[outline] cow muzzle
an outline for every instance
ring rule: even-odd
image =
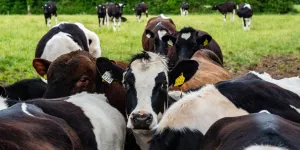
[[[150,113],[142,111],[140,111],[136,113],[132,113],[129,117],[131,121],[133,128],[134,129],[138,129],[149,130],[150,128],[151,123],[152,125],[153,119],[153,115]]]

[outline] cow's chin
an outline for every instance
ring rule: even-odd
[[[139,132],[137,131],[150,131],[154,129],[154,128],[157,124],[157,119],[154,119],[150,125],[150,126],[146,128],[147,127],[143,128],[137,128],[133,126],[133,123],[132,125],[130,118],[127,123],[127,128],[130,129],[135,132],[135,131]]]
[[[132,131],[137,134],[141,134],[145,136],[150,135],[152,134],[152,130],[148,130],[138,129],[133,129]]]

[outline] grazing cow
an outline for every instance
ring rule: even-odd
[[[169,35],[176,34],[176,27],[172,19],[164,16],[162,13],[160,16],[152,18],[149,20],[145,28],[145,30],[142,36],[142,45],[144,50],[154,52],[163,55],[167,55],[168,51],[168,45],[166,42],[162,41],[162,37],[165,35]]]
[[[201,150],[228,150],[232,149],[249,150],[288,150],[286,149],[294,150],[298,149],[300,144],[299,137],[300,139],[300,125],[296,123],[290,121],[276,115],[265,113],[258,113],[254,114],[248,115],[243,116],[226,118],[221,119],[212,125],[205,135],[201,145]]]
[[[231,21],[234,21],[234,17],[236,9],[237,9],[237,5],[233,2],[226,2],[222,4],[219,4],[213,5],[212,10],[217,10],[222,14],[224,15],[224,19],[222,20],[226,21],[226,16],[228,12],[232,13]]]
[[[223,65],[223,57],[222,52],[217,42],[206,32],[199,30],[195,30],[194,28],[190,27],[184,27],[184,28],[180,30],[177,34],[177,36],[167,35],[163,36],[162,39],[163,41],[168,43],[172,46],[173,46],[170,51],[169,49],[168,57],[169,57],[172,64],[176,63],[178,60],[183,59],[190,59],[196,51],[197,51],[201,49],[206,49],[210,50],[216,54],[219,58],[221,61],[221,65]]]
[[[55,2],[48,2],[43,5],[44,12],[45,22],[48,27],[52,26],[51,25],[51,15],[55,15],[56,25],[57,23],[57,11],[56,13],[57,9],[56,4]]]
[[[118,26],[119,31],[120,29],[120,27],[122,19],[123,9],[125,6],[125,4],[121,3],[108,3],[107,5],[106,3],[107,11],[106,16],[108,20],[111,16],[112,18],[114,23],[113,28],[114,31],[116,31],[116,26]],[[109,21],[107,21],[107,25],[109,28]],[[118,19],[118,24],[116,23],[116,19]]]
[[[108,150],[122,150],[124,146],[125,138],[126,127],[124,118],[121,113],[107,103],[107,99],[104,95],[100,94],[91,94],[84,92],[72,96],[55,99],[39,99],[26,101],[26,103],[33,104],[38,107],[42,109],[45,113],[62,119],[66,121],[71,128],[75,131],[80,139],[83,149]],[[1,102],[3,103],[3,98]]]
[[[269,112],[298,123],[300,122],[300,98],[299,96],[272,83],[259,79],[248,80],[248,79],[241,78],[237,80],[222,81],[214,85],[208,85],[189,93],[183,93],[183,97],[175,103],[166,111],[158,125],[155,128],[155,134],[150,149],[172,149],[176,147],[183,149],[200,149],[200,142],[193,143],[196,141],[201,141],[202,137],[213,123],[222,118],[246,115],[250,113],[256,113],[265,110]],[[173,90],[169,95],[175,93]],[[193,137],[188,135],[196,135]],[[179,90],[177,93],[181,93]]]
[[[122,82],[126,90],[126,112],[128,119],[127,128],[132,129],[138,144],[142,150],[148,149],[149,145],[148,141],[152,138],[151,130],[155,127],[169,104],[167,91],[169,85],[182,84],[190,79],[198,69],[198,63],[194,61],[179,63],[172,71],[168,72],[167,60],[166,58],[157,54],[150,52],[144,52],[134,56],[125,72],[125,70],[118,67],[108,60],[102,60],[103,66],[108,66],[99,70],[102,75],[105,72],[111,72],[111,77],[116,81]],[[178,75],[185,79],[178,81]]]
[[[136,7],[134,9],[138,22],[141,22],[141,19],[142,13],[145,13],[147,20],[148,18],[148,5],[147,7],[146,3],[142,2],[140,3],[138,3]]]
[[[241,18],[242,18],[243,29],[246,30],[250,30],[250,27],[253,14],[253,9],[252,9],[250,4],[245,3],[241,3],[239,6],[239,9],[237,11],[237,15]]]
[[[0,149],[13,150],[18,150],[22,149],[31,150],[72,150],[82,150],[80,140],[77,135],[71,127],[63,120],[59,118],[44,113],[41,109],[34,105],[22,103],[20,103],[8,108],[0,111],[0,133]]]
[[[223,64],[216,54],[209,50],[200,50],[196,52],[195,53],[190,60],[185,60],[181,61],[181,63],[185,62],[196,61],[198,64],[197,71],[190,80],[184,83],[183,85],[179,86],[170,87],[168,91],[176,90],[183,91],[187,91],[194,88],[198,88],[204,85],[209,84],[214,84],[219,82],[222,81],[231,79],[231,76],[229,72],[225,70],[221,65]]]
[[[101,4],[97,6],[96,6],[98,17],[99,27],[102,25],[106,24],[107,20],[106,15],[106,5],[101,5]]]
[[[182,16],[188,16],[188,14],[189,4],[187,2],[183,2],[180,6],[181,17]]]
[[[60,24],[55,26],[42,37],[37,46],[36,49],[35,57],[38,58],[42,58],[51,61],[55,60],[58,56],[68,53],[72,51],[82,50],[87,51],[90,53],[96,58],[101,56],[101,51],[100,42],[98,36],[93,32],[84,27],[85,26],[80,23],[73,23],[75,24],[67,23],[62,23]]]
[[[18,99],[22,100],[26,100],[43,97],[44,93],[45,93],[47,84],[44,80],[45,79],[38,78],[35,78],[31,79],[27,79],[18,81],[10,85],[2,87],[1,85],[0,88],[0,96],[5,97],[8,99],[12,99],[14,100]]]

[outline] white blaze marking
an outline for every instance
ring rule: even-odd
[[[289,106],[294,109],[299,113],[300,113],[300,109],[299,109],[292,105]]]
[[[266,145],[252,145],[254,146],[250,146],[244,149],[245,150],[289,150],[283,147],[277,147]]]
[[[30,116],[35,116],[33,115],[27,111],[27,105],[24,103],[22,103],[21,107],[23,112]]]
[[[246,4],[245,3],[244,8],[248,8],[251,9],[251,8],[250,4]]]
[[[258,113],[265,113],[272,114],[270,112],[266,110],[263,110]]]
[[[181,38],[187,40],[190,38],[191,34],[190,32],[186,33],[182,33]]]
[[[170,40],[169,39],[167,43],[169,44],[167,45],[173,46],[174,45],[172,41]]]
[[[158,30],[158,35],[160,40],[162,40],[162,37],[168,32],[165,30]]]
[[[0,96],[0,110],[2,110],[8,108],[7,104],[6,103],[6,99]]]
[[[162,17],[160,18],[166,19],[170,19],[170,17],[167,17],[163,14],[159,15]]]
[[[146,34],[147,39],[148,38],[151,38],[151,35],[150,34]]]

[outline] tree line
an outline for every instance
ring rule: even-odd
[[[254,9],[255,13],[287,13],[293,10],[293,4],[300,4],[300,0],[142,0],[148,4],[150,14],[158,14],[162,13],[169,14],[179,14],[180,10],[179,9],[180,4],[184,1],[187,1],[190,5],[190,13],[207,13],[216,12],[211,10],[210,6],[216,4],[222,3],[226,1],[234,1],[238,4],[242,2],[246,2],[251,4]],[[0,0],[0,14],[26,14],[30,12],[32,14],[42,14],[43,12],[42,5],[48,1],[40,0]],[[58,11],[59,14],[96,14],[96,5],[101,4],[105,4],[108,0],[52,0],[57,3]],[[120,3],[118,2],[126,3],[126,6],[124,10],[124,14],[132,14],[134,13],[132,9],[136,6],[137,3],[142,2],[141,0],[117,0],[113,2]]]

